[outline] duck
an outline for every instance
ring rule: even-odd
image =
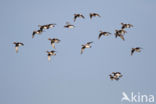
[[[57,49],[55,47],[55,43],[59,43],[61,41],[59,39],[55,38],[52,39],[50,38],[47,39],[51,41],[51,44],[54,49]]]
[[[33,39],[35,35],[36,34],[40,34],[44,31],[40,30],[36,30],[38,31],[33,31],[32,36]]]
[[[63,27],[67,28],[71,28],[69,29],[76,27],[68,22],[65,23],[67,24]]]
[[[91,48],[91,46],[92,48],[91,43],[93,43],[93,41],[89,42],[87,42],[84,46],[83,44],[81,50],[81,54],[82,54],[85,48]]]
[[[95,16],[102,17],[97,13],[91,13],[89,15],[91,20],[92,18],[93,17],[97,17]]]
[[[51,59],[51,56],[55,56],[57,54],[54,52],[57,52],[53,50],[51,51],[46,51],[48,54],[48,61],[52,60]]]
[[[116,30],[114,31],[118,34],[121,34],[123,35],[128,32],[123,29],[119,29],[121,30]]]
[[[18,50],[19,46],[24,46],[24,44],[20,42],[13,42],[13,44],[15,44],[16,53],[18,53]]]
[[[131,51],[131,56],[132,56],[134,52],[141,52],[141,49],[143,48],[139,47],[135,47],[137,48],[132,48]]]
[[[118,33],[115,33],[115,36],[116,38],[119,37],[124,41],[125,39],[123,35]]]
[[[81,14],[74,14],[74,22],[75,22],[77,18],[84,18],[82,19],[86,18]]]
[[[113,73],[115,77],[119,78],[123,76],[120,72],[112,72],[112,75]]]
[[[99,40],[103,34],[103,36],[108,36],[112,33],[108,32],[106,32],[100,31],[100,33],[98,37]]]
[[[47,25],[37,25],[41,28],[38,30],[43,31],[45,29],[49,28],[48,27]]]
[[[121,29],[129,28],[134,27],[132,26],[134,25],[130,24],[121,23],[122,26]]]

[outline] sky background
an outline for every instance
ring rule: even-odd
[[[130,95],[131,92],[145,94],[149,95],[150,94],[156,95],[156,82],[155,84],[156,76],[155,77],[156,69],[156,19],[156,0],[0,0],[0,29],[1,33],[0,44],[1,51],[0,58],[0,104],[120,104],[123,90]],[[98,40],[99,31],[101,30],[110,32],[114,34],[115,29],[121,29],[121,22],[133,24],[134,28],[126,29],[128,33],[125,36],[125,41],[123,41],[119,38],[117,38],[113,35],[106,37],[102,37]],[[46,50],[53,50],[47,38],[58,38],[62,41],[56,45],[56,56],[52,57],[52,61],[48,62]],[[40,35],[36,35],[34,39],[32,39],[32,32],[38,29],[38,25],[50,24],[48,23],[55,23],[57,24],[55,28],[47,30]],[[111,72],[121,72],[124,76],[118,81],[111,81],[108,76]],[[94,41],[92,48],[86,49],[82,55],[80,53],[81,45],[89,41]],[[19,47],[19,53],[16,54],[13,43],[14,41],[23,42],[25,47]],[[142,53],[135,53],[132,57],[130,54],[131,48],[139,46],[143,48]],[[73,21],[73,13],[82,13],[85,17],[85,19],[77,19],[75,23]],[[101,18],[97,18],[89,19],[89,13],[94,12],[101,14]],[[74,29],[66,29],[63,27],[67,21],[76,26]]]

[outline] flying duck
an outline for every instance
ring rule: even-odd
[[[131,54],[132,56],[134,52],[141,52],[141,49],[143,48],[139,47],[135,47],[137,48],[132,48],[131,50]]]
[[[74,22],[75,22],[77,18],[84,18],[82,19],[86,18],[81,14],[74,14]]]
[[[115,36],[116,38],[119,37],[124,41],[125,40],[123,35],[121,34],[115,33]]]
[[[51,41],[52,48],[53,47],[55,50],[55,43],[59,43],[61,41],[59,39],[55,38],[52,39],[50,38],[47,39]]]
[[[53,51],[48,52],[50,51],[47,51],[48,55],[48,61],[52,60],[51,59],[51,56],[55,56],[57,54],[55,52],[57,51],[51,50]]]
[[[89,15],[91,20],[92,18],[93,17],[97,17],[95,16],[101,17],[99,14],[95,13],[90,13]]]
[[[39,26],[41,31],[43,31],[43,30],[48,28],[48,26],[46,25],[37,25]]]
[[[131,24],[127,24],[121,23],[122,26],[121,29],[130,28],[134,26]]]
[[[40,34],[44,31],[40,30],[36,30],[38,31],[33,31],[32,36],[33,39],[35,35],[36,34]]]
[[[99,40],[102,35],[107,36],[111,34],[110,32],[106,32],[100,31],[100,33],[98,37]]]
[[[18,47],[20,46],[24,46],[24,44],[20,42],[13,42],[13,44],[15,44],[16,53],[18,53]]]
[[[91,48],[91,43],[92,43],[94,42],[89,42],[84,45],[82,45],[81,51],[81,55],[82,54],[85,48]]]
[[[123,29],[120,30],[116,30],[114,31],[118,34],[121,34],[123,35],[128,32]]]
[[[75,26],[70,24],[69,22],[66,22],[66,25],[63,27],[68,28],[74,28]]]
[[[112,72],[112,75],[113,73],[115,77],[119,78],[123,76],[120,72]]]

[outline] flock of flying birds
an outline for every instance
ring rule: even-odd
[[[117,30],[116,29],[114,34],[116,38],[119,37],[124,41],[125,40],[124,35],[128,32],[124,29],[128,28],[132,28],[134,26],[131,24],[121,23],[121,29]],[[36,36],[34,35],[39,35],[46,29],[54,28],[57,25],[55,24],[47,24],[45,25],[37,25],[39,26],[39,30],[33,31],[32,36],[33,39]],[[113,73],[109,75],[111,80],[119,80],[119,77],[120,79],[123,75],[119,72],[111,72]],[[92,46],[90,45],[94,42],[92,40],[91,42],[87,42],[87,43],[82,45],[80,54],[84,54],[83,53],[86,48],[91,48]],[[55,43],[60,43],[58,42],[62,41],[56,38],[48,38],[49,42],[50,41],[53,48],[56,49],[55,47]],[[54,50],[50,50],[52,51],[45,51],[47,52],[48,60],[49,61],[51,60],[51,56],[55,56],[56,55],[56,51]],[[98,36],[98,40],[99,39],[103,36],[108,36],[112,34],[109,32],[101,31],[100,29],[100,32]],[[18,53],[18,50],[19,46],[23,46],[25,45],[21,42],[13,42],[13,44],[15,44],[16,53]],[[136,48],[132,48],[131,50],[131,54],[132,56],[134,52],[141,52],[141,49],[143,48],[139,47],[134,47]],[[74,14],[74,23],[78,17],[79,18],[85,19],[84,15],[80,14]],[[102,17],[97,13],[90,13],[89,16],[91,20],[94,17]],[[64,27],[65,28],[70,28],[68,29],[74,28],[76,27],[68,22],[67,21]]]

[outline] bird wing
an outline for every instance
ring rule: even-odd
[[[132,56],[135,50],[136,49],[134,49],[131,50],[131,54]]]
[[[121,35],[119,37],[123,40],[125,40],[123,35],[119,34]]]
[[[55,44],[53,43],[51,43],[52,46],[55,50]]]
[[[93,41],[87,43],[88,45],[94,42],[91,42]]]
[[[82,54],[85,48],[84,45],[81,49],[81,54]]]
[[[100,33],[98,37],[99,40],[100,38],[100,37],[104,34]]]
[[[18,47],[17,46],[15,47],[16,53],[18,53]]]
[[[49,54],[48,56],[48,61],[52,60],[51,59],[51,56]]]

